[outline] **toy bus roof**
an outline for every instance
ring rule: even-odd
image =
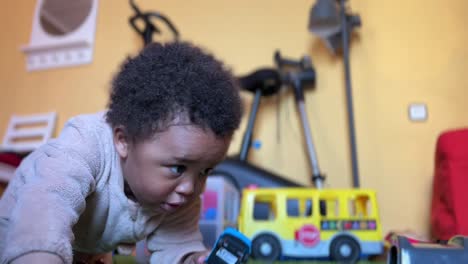
[[[376,190],[366,189],[321,189],[302,187],[289,187],[285,188],[281,187],[279,188],[250,188],[242,190],[245,193],[260,193],[265,194],[275,192],[273,193],[284,194],[286,193],[291,194],[301,194],[310,193],[314,194],[333,195],[348,195],[353,196],[362,194],[363,195],[374,195]]]

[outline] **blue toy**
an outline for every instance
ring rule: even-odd
[[[216,242],[211,252],[206,261],[207,264],[241,264],[246,263],[250,255],[251,251],[251,241],[245,236],[234,228],[227,228],[219,237]]]

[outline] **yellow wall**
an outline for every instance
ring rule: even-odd
[[[427,233],[433,166],[433,153],[437,135],[443,130],[463,126],[468,123],[466,100],[468,87],[468,35],[466,31],[468,2],[464,0],[440,1],[414,0],[354,1],[350,2],[353,10],[360,13],[363,23],[359,37],[354,40],[351,54],[357,138],[362,187],[377,189],[384,229],[410,229],[423,234]],[[158,10],[168,15],[179,29],[184,40],[189,40],[201,45],[226,61],[238,75],[262,66],[272,66],[272,54],[278,48],[287,56],[298,57],[306,53],[311,56],[317,69],[318,79],[316,89],[306,94],[308,112],[322,170],[327,174],[327,187],[351,187],[351,177],[344,90],[341,59],[331,56],[319,40],[308,33],[306,28],[309,9],[313,1],[298,0],[285,2],[264,0],[250,1],[186,1],[178,0],[168,1],[138,0],[142,8]],[[19,50],[20,45],[28,43],[35,0],[3,1],[0,19],[0,131],[5,131],[9,116],[14,113],[22,114],[55,110],[59,115],[57,132],[69,117],[80,113],[98,111],[105,107],[111,77],[122,60],[140,49],[142,43],[126,22],[131,13],[127,1],[100,1],[98,17],[94,62],[90,65],[72,68],[34,72],[25,72],[24,56]],[[274,98],[266,101],[262,106],[255,137],[263,142],[262,149],[252,151],[251,160],[256,164],[272,169],[298,182],[308,183],[310,173],[305,159],[300,129],[291,94],[284,93],[278,107]],[[407,105],[413,102],[422,102],[428,104],[429,120],[423,123],[411,123],[407,117]],[[237,134],[231,153],[237,152],[241,135]],[[247,103],[251,95],[245,94]]]

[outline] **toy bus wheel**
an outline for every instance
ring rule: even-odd
[[[270,235],[261,235],[259,236],[253,240],[252,245],[252,254],[253,258],[261,260],[278,260],[281,255],[281,247],[279,242],[274,236]]]
[[[356,240],[348,236],[340,236],[335,238],[332,243],[330,247],[330,255],[333,260],[338,261],[342,261],[348,263],[353,263],[358,261],[361,253],[360,247]]]

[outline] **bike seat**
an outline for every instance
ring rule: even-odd
[[[272,95],[276,93],[280,90],[282,84],[281,77],[278,71],[274,69],[265,68],[254,71],[251,73],[238,78],[240,84],[243,89],[249,91],[253,93],[260,89],[262,96],[267,96]]]

